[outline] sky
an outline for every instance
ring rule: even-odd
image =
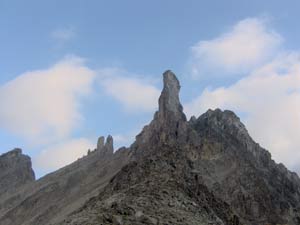
[[[29,0],[25,1],[9,0],[0,0],[0,154],[17,147],[22,148],[24,153],[31,156],[36,176],[40,177],[72,162],[86,154],[88,149],[94,149],[99,136],[113,135],[116,149],[124,145],[129,146],[143,127],[151,121],[158,105],[157,101],[162,87],[162,73],[170,68],[178,77],[181,83],[181,99],[187,117],[200,115],[210,108],[232,109],[241,119],[256,142],[270,151],[274,160],[283,163],[291,170],[300,173],[300,47],[299,12],[300,2],[296,0],[284,1],[234,0],[222,1],[212,0],[208,1],[198,0],[183,1],[177,0],[152,1],[130,0],[126,1],[78,0]]]

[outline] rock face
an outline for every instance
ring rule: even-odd
[[[110,134],[107,138],[104,148],[105,148],[104,154],[107,155],[113,155],[114,151],[113,140],[113,138]]]
[[[13,192],[17,188],[32,182],[36,179],[31,165],[31,159],[27,156],[22,154],[22,149],[15,149],[11,151],[4,154],[0,156],[0,197],[8,192]]]
[[[188,134],[187,129],[188,129],[185,115],[183,112],[183,108],[180,102],[179,97],[180,86],[179,82],[174,73],[169,70],[163,74],[164,86],[161,95],[159,99],[159,111],[155,112],[154,118],[149,125],[145,126],[143,130],[136,138],[136,140],[131,147],[134,152],[134,156],[138,159],[145,156],[150,155],[157,149],[157,145],[152,145],[152,143],[164,143],[176,146],[180,142],[184,143],[186,140]]]
[[[163,90],[159,99],[159,107],[158,116],[162,121],[173,117],[179,120],[184,119],[185,121],[185,116],[183,112],[183,108],[180,102],[179,98],[180,84],[177,78],[173,72],[169,70],[163,74],[163,79],[164,85]]]
[[[238,215],[242,224],[300,224],[300,182],[299,178],[296,174],[289,171],[282,165],[276,164],[271,158],[270,153],[265,150],[252,140],[244,126],[233,112],[229,111],[222,111],[218,109],[214,111],[210,110],[198,118],[192,125],[197,133],[200,141],[201,151],[194,151],[189,158],[193,161],[193,166],[196,174],[201,175],[203,181],[208,188],[215,196],[224,200],[231,206],[236,215]]]
[[[180,85],[175,75],[170,70],[163,73],[164,87],[159,100],[159,108],[150,124],[144,127],[130,148],[123,148],[114,153],[112,137],[100,138],[96,149],[87,156],[62,169],[39,180],[26,189],[22,188],[17,193],[6,200],[0,200],[0,225],[88,225],[111,224],[128,225],[151,224],[190,225],[276,225],[300,225],[300,180],[297,174],[289,171],[281,164],[276,164],[271,158],[271,154],[253,141],[245,127],[233,112],[226,110],[209,110],[198,118],[194,117],[187,121],[179,100]]]
[[[110,135],[109,135],[106,140],[106,143],[104,137],[100,137],[98,140],[97,147],[97,149],[96,149],[100,155],[101,158],[105,158],[110,157],[113,155],[114,151],[113,141],[113,137]]]
[[[98,138],[97,146],[97,150],[100,151],[101,151],[101,150],[104,146],[105,138],[102,136]]]

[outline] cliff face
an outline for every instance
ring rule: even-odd
[[[209,110],[198,118],[194,117],[187,121],[179,100],[180,83],[171,70],[163,73],[164,87],[159,100],[159,109],[155,114],[153,119],[136,138],[135,142],[127,149],[123,148],[114,153],[112,137],[108,137],[106,143],[103,137],[99,138],[97,149],[78,161],[33,183],[30,188],[21,190],[10,198],[10,208],[1,211],[1,200],[0,204],[0,225],[42,225],[46,224],[67,225],[88,225],[109,224],[132,225],[136,224],[221,225],[264,225],[268,224],[285,225],[300,225],[300,180],[297,174],[290,172],[281,164],[276,164],[271,158],[270,153],[254,142],[237,116],[232,111]],[[18,195],[20,200],[14,200]]]
[[[0,156],[0,196],[10,193],[14,191],[19,187],[23,186],[35,180],[35,176],[31,164],[31,159],[27,156],[22,154],[22,149],[15,149],[11,151],[4,154]]]

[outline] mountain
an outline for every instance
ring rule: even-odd
[[[300,180],[297,174],[289,171],[281,164],[277,164],[273,161],[269,152],[261,147],[250,137],[247,130],[238,117],[232,111],[210,110],[197,118],[193,116],[188,122],[179,99],[180,84],[173,72],[167,71],[163,74],[164,86],[159,101],[159,108],[151,122],[137,135],[134,143],[128,148],[122,148],[113,153],[113,137],[108,137],[105,145],[104,138],[99,138],[97,149],[72,164],[42,178],[19,187],[15,192],[6,195],[5,201],[0,200],[0,225],[80,225],[117,224],[124,225],[147,224],[210,225],[285,225],[300,225]]]
[[[83,205],[85,201],[92,197],[97,195],[98,193],[109,181],[128,161],[130,157],[130,153],[127,149],[122,149],[113,154],[113,139],[109,135],[104,145],[104,138],[100,136],[97,148],[86,156],[67,166],[36,181],[21,186],[12,193],[6,194],[6,198],[0,198],[0,225],[40,225],[53,224],[62,220],[69,214]]]
[[[30,183],[35,180],[35,175],[33,169],[32,171],[32,166],[30,157],[22,154],[22,149],[15,149],[0,156],[0,198],[4,198],[3,194],[12,192],[19,187]]]

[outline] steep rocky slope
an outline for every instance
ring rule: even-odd
[[[290,172],[281,164],[276,164],[271,158],[270,153],[254,142],[237,116],[232,111],[209,110],[198,118],[194,117],[187,121],[179,100],[180,83],[171,71],[165,71],[164,76],[164,87],[159,100],[159,108],[150,124],[145,126],[129,149],[124,148],[114,153],[112,149],[112,137],[107,138],[106,145],[103,138],[99,138],[97,150],[82,159],[19,190],[6,201],[0,200],[0,225],[42,225],[46,224],[65,225],[85,225],[112,224],[129,225],[140,224],[205,225],[209,224],[220,225],[254,225],[279,224],[300,225],[300,180],[297,174]]]
[[[100,189],[104,187],[108,182],[127,162],[129,158],[129,151],[125,149],[113,153],[113,141],[110,135],[104,145],[104,137],[99,138],[97,149],[68,166],[59,170],[25,186],[20,187],[11,194],[5,193],[5,197],[0,199],[0,225],[43,225],[50,224],[63,220],[68,214],[82,206],[84,202],[93,196],[97,195]]]

